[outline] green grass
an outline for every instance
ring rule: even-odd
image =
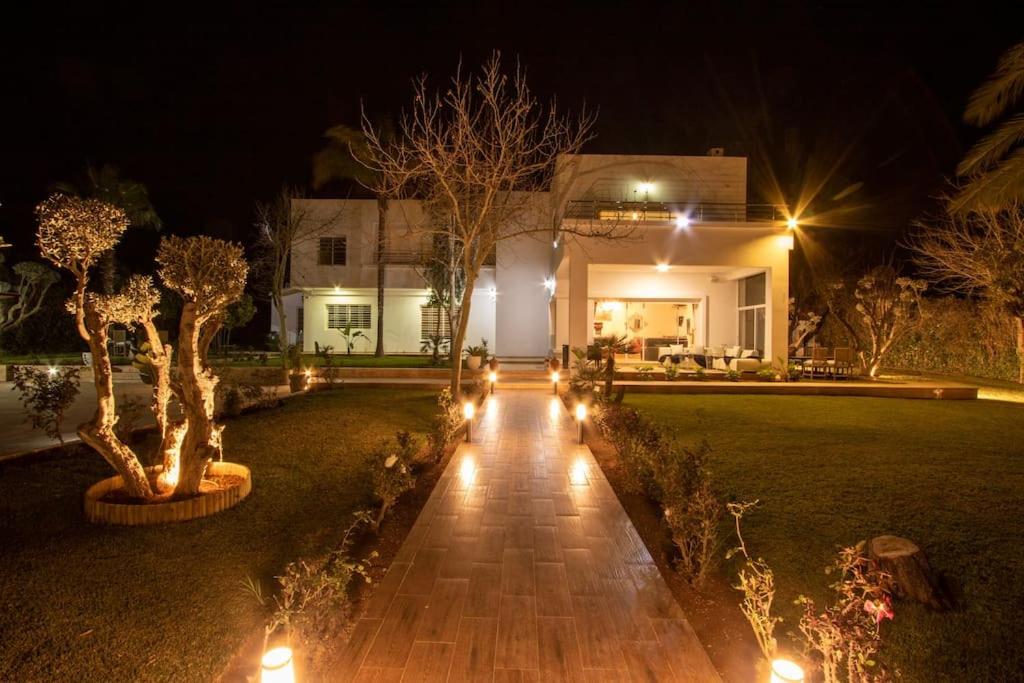
[[[61,365],[82,365],[82,353],[62,353],[48,354],[44,353],[24,354],[0,354],[0,365],[14,365],[18,364],[37,365],[48,365],[52,364]],[[121,364],[130,362],[128,358],[114,357],[110,360],[115,364]]]
[[[85,488],[111,472],[95,453],[0,463],[0,651],[0,680],[152,680],[212,680],[222,670],[244,640],[261,629],[263,615],[255,600],[240,587],[246,576],[262,579],[265,590],[287,562],[336,543],[353,510],[369,505],[369,476],[359,463],[370,445],[400,428],[424,432],[436,406],[432,392],[373,389],[343,390],[290,399],[282,408],[247,415],[228,423],[225,433],[226,459],[248,465],[253,471],[254,492],[236,508],[212,517],[180,524],[146,528],[102,527],[84,522],[80,499]]]
[[[628,403],[696,438],[705,432],[714,450],[711,464],[717,485],[728,498],[762,501],[744,522],[747,543],[775,569],[778,587],[777,605],[784,618],[782,633],[795,633],[798,611],[792,602],[801,591],[818,599],[826,597],[829,578],[823,572],[838,546],[888,532],[907,537],[922,545],[934,565],[962,590],[962,608],[942,615],[916,605],[897,603],[895,621],[886,623],[883,660],[913,681],[1017,679],[1024,670],[1024,641],[1017,630],[1024,599],[1024,428],[1024,406],[988,401],[933,401],[885,399],[763,396],[632,396],[628,397]]]

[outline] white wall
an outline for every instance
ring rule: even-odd
[[[297,331],[298,309],[301,305],[303,296],[299,293],[294,293],[283,297],[284,308],[286,316],[286,324],[288,328],[288,344],[296,344]],[[281,333],[280,328],[278,314],[276,307],[271,301],[271,331]]]
[[[543,357],[550,351],[551,339],[549,312],[550,294],[544,283],[551,274],[552,245],[548,236],[524,236],[500,242],[497,249],[496,284],[497,289],[496,354],[505,357]]]

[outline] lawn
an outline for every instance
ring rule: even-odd
[[[379,358],[368,354],[331,354],[332,365],[336,367],[402,368],[414,368],[447,367],[447,363],[442,360],[442,364],[438,366],[432,365],[430,355],[388,355]],[[317,367],[323,365],[323,358],[314,354],[303,354],[301,363],[306,367]],[[264,364],[255,359],[249,360],[234,358],[230,360],[230,366],[241,367],[260,366]],[[278,364],[278,359],[271,356],[266,365],[272,367]],[[211,362],[218,365],[226,360],[222,357],[212,357]]]
[[[369,476],[359,463],[369,447],[398,428],[424,432],[437,405],[431,392],[375,389],[345,390],[292,398],[281,408],[250,414],[228,423],[225,433],[226,459],[249,465],[253,472],[254,492],[237,507],[213,517],[175,525],[146,528],[101,527],[85,523],[81,510],[81,494],[88,485],[110,474],[106,465],[93,453],[0,463],[0,680],[114,680],[123,681],[210,680],[217,677],[246,638],[261,629],[262,615],[258,604],[240,588],[245,577],[261,578],[265,589],[287,562],[336,543],[352,512],[369,504]]]
[[[913,681],[1017,679],[1024,670],[1024,641],[1017,630],[1024,599],[1024,549],[1019,542],[1024,534],[1024,405],[986,401],[933,401],[829,397],[675,396],[631,395],[626,401],[694,439],[705,433],[714,449],[711,464],[718,488],[730,499],[761,500],[761,506],[745,520],[745,537],[756,554],[764,557],[775,570],[779,592],[775,602],[784,618],[783,634],[795,633],[798,612],[792,601],[801,592],[823,599],[830,579],[823,571],[838,546],[888,532],[907,537],[924,546],[934,566],[958,585],[963,605],[957,612],[940,614],[915,605],[896,603],[896,620],[885,625],[884,661]]]

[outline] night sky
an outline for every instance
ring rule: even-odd
[[[323,131],[334,123],[357,123],[361,100],[373,116],[395,114],[409,99],[409,78],[426,71],[440,80],[450,75],[460,57],[474,67],[495,47],[527,65],[535,92],[574,109],[584,103],[599,110],[597,136],[586,152],[701,154],[711,145],[751,157],[750,201],[778,201],[767,178],[775,177],[787,201],[813,195],[810,211],[839,217],[832,226],[889,240],[924,210],[977,132],[959,122],[969,92],[991,71],[999,54],[1020,37],[1020,22],[1006,10],[979,2],[902,8],[898,1],[870,7],[854,3],[726,4],[706,1],[699,3],[633,3],[612,7],[482,3],[445,9],[432,3],[332,6],[328,8],[262,7],[254,3],[184,8],[175,3],[138,3],[107,10],[92,2],[63,9],[48,2],[35,16],[3,21],[3,119],[0,231],[22,255],[31,255],[32,206],[45,197],[52,182],[77,177],[87,162],[117,164],[125,176],[144,182],[168,230],[248,240],[254,201],[267,198],[283,183],[309,185],[311,156],[321,144]],[[151,245],[140,243],[125,256],[151,263]]]

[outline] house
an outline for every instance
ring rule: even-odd
[[[547,215],[559,217],[549,229],[501,242],[481,273],[473,292],[467,344],[484,338],[499,357],[537,358],[568,347],[584,347],[599,335],[626,335],[636,361],[656,361],[669,350],[739,346],[769,361],[786,355],[789,253],[793,245],[792,221],[784,206],[747,204],[747,160],[712,149],[708,156],[567,155],[559,159],[550,191],[530,197],[535,205],[553,208]],[[373,352],[377,333],[376,247],[377,205],[374,200],[311,200],[302,208],[331,226],[317,237],[294,245],[287,302],[290,340],[300,342],[305,353],[325,344],[343,351],[342,330],[348,325],[365,333],[356,343],[353,352]],[[424,339],[438,331],[447,335],[447,318],[429,304],[420,265],[432,251],[423,208],[417,200],[395,200],[388,204],[386,245],[380,257],[387,266],[384,302],[384,349],[389,353],[419,353]],[[572,229],[609,221],[634,228],[632,238],[623,242],[574,237]]]

